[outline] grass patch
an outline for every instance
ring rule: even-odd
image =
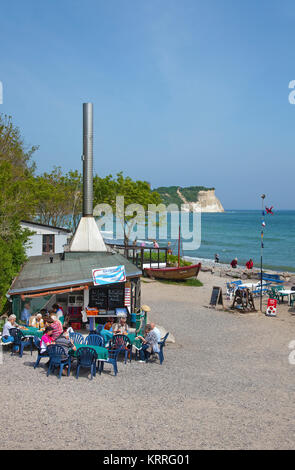
[[[179,280],[181,281],[165,280],[157,280],[160,282],[164,284],[171,284],[175,285],[192,286],[199,287],[203,286],[203,284],[200,280],[192,278],[193,279]]]

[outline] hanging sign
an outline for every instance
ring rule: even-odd
[[[121,266],[117,266],[95,269],[93,269],[92,272],[93,281],[94,285],[104,285],[113,283],[124,282],[126,281],[125,266],[123,265],[119,265]]]
[[[276,316],[277,300],[275,299],[268,299],[268,302],[266,311],[266,315],[269,316]]]

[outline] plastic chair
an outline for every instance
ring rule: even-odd
[[[132,359],[132,346],[130,340],[127,335],[117,334],[119,335],[114,335],[110,340],[109,345],[110,349],[115,349],[119,350],[119,352],[123,351],[124,353],[124,360],[125,364],[126,364],[129,353],[130,363]]]
[[[41,352],[41,342],[40,338],[39,338],[35,336],[33,339],[34,344],[36,347],[38,351],[38,354],[37,359],[34,365],[34,369],[36,369],[37,368],[39,364],[41,359],[45,357],[49,357],[48,352],[46,351],[42,353]]]
[[[92,377],[96,375],[96,361],[98,358],[98,356],[96,352],[93,348],[89,347],[84,347],[86,348],[79,348],[77,351],[77,366],[76,379],[78,379],[79,375],[80,367],[86,367],[90,368],[91,372],[91,380],[94,378]]]
[[[104,347],[104,339],[101,335],[95,334],[89,334],[85,339],[84,344],[88,345]]]
[[[100,334],[101,330],[103,329],[104,325],[98,324],[100,325],[97,325],[95,332],[98,334]]]
[[[69,355],[66,360],[62,358],[67,355],[65,349],[61,346],[54,344],[55,345],[50,345],[47,347],[47,351],[50,359],[49,366],[47,374],[48,377],[51,371],[53,368],[58,367],[60,368],[59,373],[59,380],[61,377],[64,366],[68,365],[68,370],[67,374],[69,377],[70,373],[71,363],[71,358]]]
[[[69,338],[76,344],[85,344],[83,335],[79,333],[73,332],[75,333],[70,332],[69,334]]]
[[[98,370],[100,375],[103,370],[104,370],[104,364],[111,364],[113,367],[115,377],[116,376],[118,372],[117,363],[117,358],[120,351],[120,349],[108,349],[108,359],[103,361],[102,360],[98,360]]]
[[[25,336],[22,332],[22,331],[16,328],[12,328],[9,332],[12,337],[13,335],[14,341],[14,342],[11,355],[13,355],[17,348],[18,348],[19,356],[22,357],[23,353],[24,347],[29,346],[30,346],[31,354],[32,356],[32,340],[30,339],[24,340]]]

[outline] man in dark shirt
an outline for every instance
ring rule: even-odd
[[[63,334],[62,334],[56,339],[55,344],[59,345],[60,346],[64,349],[66,354],[62,356],[62,360],[67,360],[69,356],[69,350],[77,351],[76,350],[76,346],[75,346],[73,341],[69,338],[69,335],[65,330]],[[66,370],[62,372],[65,376],[66,374]]]

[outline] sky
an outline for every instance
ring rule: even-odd
[[[39,145],[34,157],[38,172],[50,171],[55,164],[64,170],[81,169],[82,137],[82,102],[92,101],[94,106],[94,169],[102,176],[122,171],[133,178],[149,181],[153,187],[176,185],[181,186],[202,185],[216,188],[216,194],[226,209],[260,209],[260,194],[265,193],[267,203],[278,209],[295,209],[294,188],[295,169],[294,156],[295,106],[289,103],[289,82],[295,79],[295,3],[287,0],[159,0],[1,0],[0,23],[0,80],[3,86],[3,102],[0,106],[0,112],[11,115],[14,123],[19,127],[27,145]]]

